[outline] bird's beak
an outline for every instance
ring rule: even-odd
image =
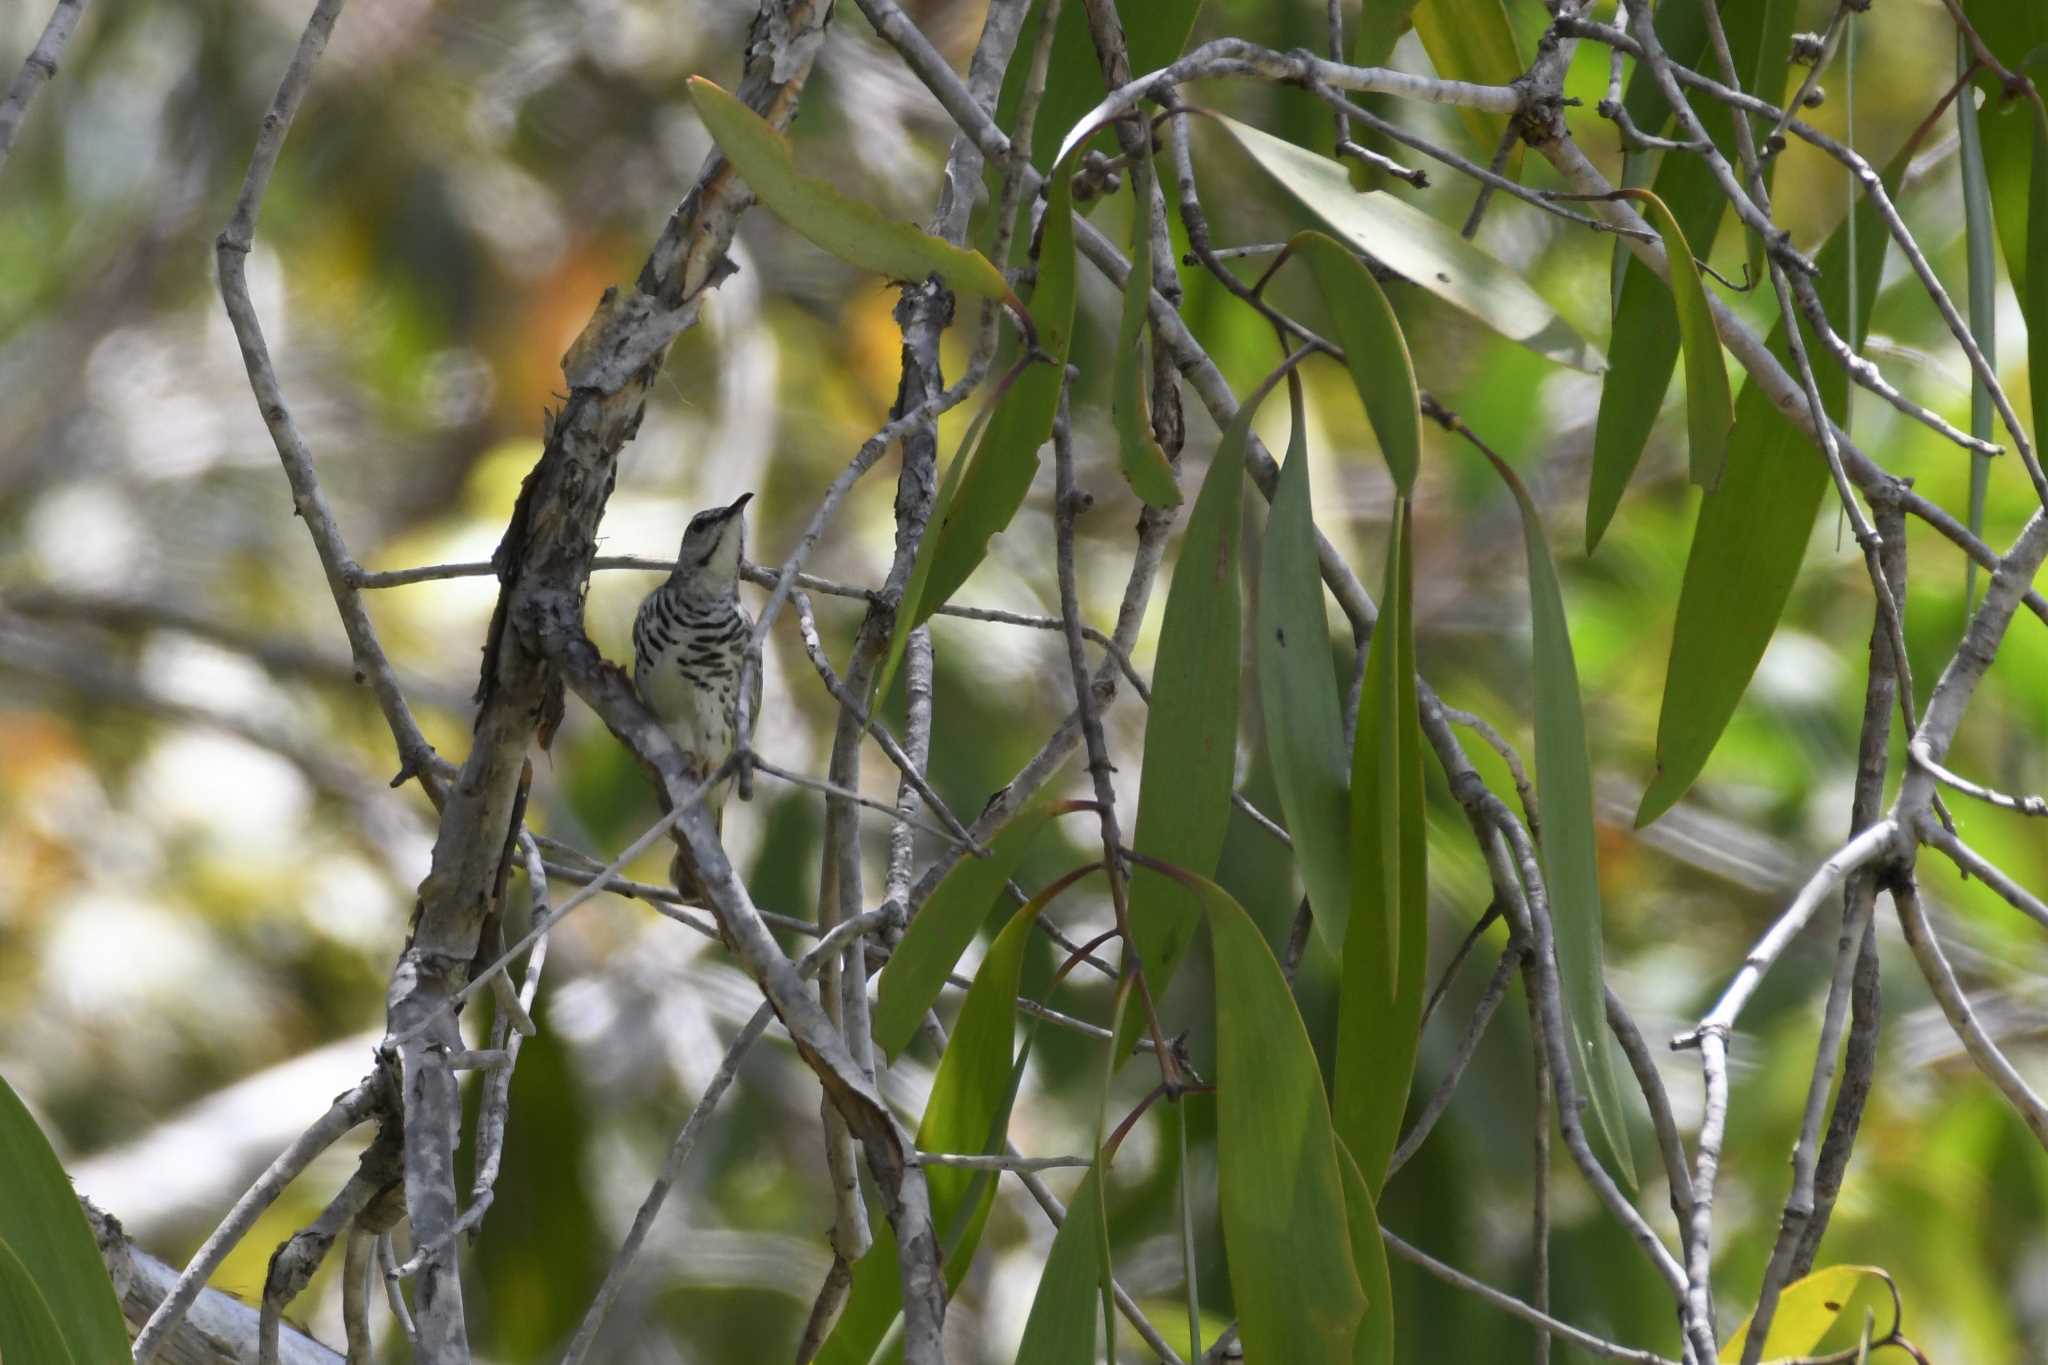
[[[723,515],[724,519],[730,519],[740,514],[753,495],[750,491],[742,494],[732,503],[724,509]]]

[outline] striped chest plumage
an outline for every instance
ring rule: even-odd
[[[635,684],[645,702],[701,771],[710,772],[733,753],[739,677],[752,622],[735,600],[694,601],[671,581],[657,588],[642,603],[634,624]],[[759,716],[759,671],[754,676],[749,717]]]

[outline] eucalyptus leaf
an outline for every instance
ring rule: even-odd
[[[1334,952],[1340,952],[1350,911],[1350,883],[1347,776],[1343,762],[1343,724],[1317,557],[1304,422],[1296,421],[1271,507],[1262,546],[1255,654],[1268,749],[1299,872],[1313,908],[1313,924]]]
[[[691,77],[687,85],[692,102],[723,153],[766,207],[795,231],[848,264],[898,281],[919,281],[936,273],[953,291],[997,300],[1025,312],[999,271],[977,252],[952,245],[845,195],[826,181],[798,172],[787,140],[741,101],[704,77]]]
[[[1070,176],[1063,173],[1052,182],[1041,234],[1036,285],[1032,300],[1040,353],[994,401],[979,441],[967,443],[949,466],[917,552],[877,684],[876,695],[886,697],[911,633],[947,602],[984,560],[990,539],[1009,525],[1027,494],[1055,418],[1069,353],[1075,312],[1076,278]]]
[[[1719,337],[1701,276],[1685,234],[1667,207],[1649,191],[1634,191],[1665,245],[1669,281],[1684,358],[1691,476],[1694,483],[1711,491],[1717,485],[1726,459],[1729,433],[1733,423],[1732,401]]]
[[[920,1151],[979,1154],[1001,1150],[1022,1069],[1022,1059],[1013,1053],[1015,1006],[1026,951],[1037,916],[1092,866],[1053,881],[1016,912],[989,949],[974,977],[938,1067],[915,1140]],[[820,1365],[867,1365],[901,1311],[900,1269],[890,1229],[880,1225],[868,1253],[857,1262],[845,1306],[816,1358]],[[929,1166],[924,1173],[933,1226],[941,1239],[948,1292],[957,1287],[968,1270],[995,1195],[994,1174],[955,1166]]]
[[[1568,325],[1515,270],[1422,211],[1386,193],[1358,194],[1342,164],[1225,116],[1216,119],[1268,174],[1341,238],[1422,289],[1433,294],[1505,336],[1561,364],[1593,373],[1605,369],[1601,353]]]
[[[1636,1179],[1623,1096],[1606,1021],[1603,957],[1603,915],[1597,869],[1597,837],[1591,771],[1580,690],[1563,597],[1537,507],[1519,476],[1490,451],[1480,448],[1516,499],[1524,533],[1532,626],[1537,793],[1543,820],[1541,852],[1575,1072],[1595,1115],[1595,1130],[1629,1187]]]
[[[1086,802],[1043,802],[1021,812],[992,840],[987,858],[963,858],[955,863],[910,921],[879,976],[878,993],[872,1016],[873,1036],[892,1060],[910,1043],[926,1013],[937,1000],[949,974],[972,941],[1038,833],[1054,816],[1090,808]]]
[[[1671,807],[1692,785],[1722,734],[1766,649],[1789,597],[1830,479],[1824,458],[1808,436],[1752,380],[1740,391],[1722,484],[1702,499],[1681,590],[1655,740],[1658,764],[1640,802],[1635,824],[1645,826]],[[1838,231],[1819,256],[1818,293],[1829,317],[1848,316],[1847,234]],[[1855,316],[1866,325],[1886,254],[1873,247],[1858,253]],[[1826,412],[1839,417],[1847,399],[1847,381],[1839,366],[1821,365],[1814,372]],[[1866,196],[1855,209],[1864,242],[1885,242],[1881,220]],[[1790,368],[1782,318],[1769,339],[1770,352]],[[1895,187],[1905,165],[1901,158],[1884,172],[1884,184]],[[1808,354],[1818,354],[1818,343],[1808,334]],[[1861,334],[1848,338],[1853,347],[1862,346]]]
[[[1890,1284],[1890,1275],[1876,1266],[1840,1265],[1820,1269],[1783,1288],[1763,1349],[1763,1361],[1795,1360],[1812,1354],[1841,1316],[1853,1295],[1866,1284]],[[1752,1321],[1747,1317],[1722,1345],[1718,1358],[1722,1365],[1734,1365],[1742,1359]]]
[[[0,1360],[85,1365],[128,1360],[128,1334],[118,1298],[72,1184],[33,1117],[4,1079],[0,1079]]]
[[[1346,352],[1347,366],[1399,492],[1403,497],[1412,496],[1420,462],[1420,417],[1419,392],[1408,347],[1393,309],[1358,255],[1323,233],[1310,231],[1297,234],[1288,246],[1307,264],[1330,311],[1336,337]]]
[[[1411,515],[1407,500],[1399,500],[1390,538],[1380,616],[1373,629],[1360,702],[1351,776],[1351,914],[1344,945],[1337,1031],[1334,1114],[1337,1131],[1375,1194],[1383,1184],[1407,1103],[1416,1056],[1427,954],[1427,881],[1420,727],[1413,641]]]

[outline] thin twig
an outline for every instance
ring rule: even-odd
[[[44,30],[0,101],[0,168],[4,166],[29,105],[44,84],[56,74],[61,56],[83,14],[85,0],[58,0]]]
[[[2048,1148],[2048,1105],[2034,1092],[1984,1030],[1945,957],[1918,897],[1917,887],[1907,878],[1889,887],[1899,913],[1901,929],[1932,992],[1971,1059],[2015,1109],[2039,1143]]]
[[[378,1110],[386,1099],[379,1084],[371,1077],[337,1098],[326,1112],[268,1166],[261,1176],[244,1192],[186,1266],[170,1293],[160,1302],[135,1339],[133,1357],[136,1365],[147,1365],[222,1261],[252,1228],[258,1218],[297,1176],[318,1156]]]

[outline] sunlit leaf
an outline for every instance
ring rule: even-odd
[[[1575,1070],[1595,1114],[1595,1128],[1628,1186],[1636,1181],[1623,1100],[1606,1023],[1603,959],[1603,915],[1598,878],[1592,779],[1577,672],[1561,590],[1537,508],[1526,487],[1510,467],[1482,448],[1515,497],[1523,526],[1530,588],[1537,791],[1543,819],[1541,852]]]
[[[1403,498],[1393,521],[1379,618],[1373,631],[1361,697],[1351,777],[1352,909],[1344,947],[1336,1058],[1335,1122],[1338,1134],[1356,1159],[1369,1187],[1376,1192],[1384,1180],[1406,1106],[1415,1061],[1427,954],[1427,881],[1421,749],[1413,635],[1411,512]]]
[[[1090,1167],[1067,1206],[1067,1215],[1047,1256],[1016,1358],[1017,1365],[1095,1365],[1099,1333],[1096,1292],[1104,1271],[1100,1245],[1102,1210],[1097,1169]]]
[[[1646,216],[1662,238],[1667,256],[1669,281],[1685,363],[1687,412],[1692,482],[1710,490],[1717,486],[1725,462],[1729,432],[1733,421],[1731,396],[1719,338],[1701,276],[1683,231],[1664,204],[1648,191],[1635,191],[1646,210]]]
[[[1332,660],[1315,539],[1304,423],[1296,422],[1266,525],[1255,630],[1258,679],[1268,748],[1299,871],[1314,912],[1314,924],[1332,950],[1340,952],[1350,908],[1348,804],[1340,697]]]
[[[956,862],[911,920],[879,976],[878,996],[871,1016],[874,1037],[892,1060],[909,1044],[925,1014],[937,1000],[948,975],[972,941],[1039,831],[1055,816],[1088,807],[1082,802],[1049,802],[1030,807],[1012,819],[989,845],[989,858],[965,857]]]
[[[1702,499],[1679,601],[1658,724],[1656,770],[1644,794],[1635,820],[1639,827],[1657,818],[1689,790],[1730,719],[1774,632],[1789,596],[1830,477],[1820,451],[1753,381],[1741,389],[1721,486]],[[1882,222],[1866,197],[1855,208],[1865,248],[1857,256],[1858,319],[1866,326],[1884,260]],[[1847,236],[1838,232],[1819,256],[1818,293],[1830,318],[1847,316]],[[1846,399],[1846,378],[1839,366],[1817,365],[1814,372],[1826,411],[1839,417]],[[1768,343],[1781,364],[1790,366],[1782,318]],[[1886,186],[1895,186],[1904,168],[1900,159],[1883,174]],[[1808,354],[1820,354],[1818,342],[1807,336]]]
[[[1419,395],[1409,351],[1398,321],[1383,292],[1357,255],[1327,235],[1313,231],[1296,234],[1289,247],[1307,263],[1330,313],[1336,338],[1345,350],[1349,372],[1390,469],[1399,494],[1411,496],[1420,461],[1420,422]]]
[[[1139,497],[1154,507],[1175,507],[1182,499],[1172,470],[1152,433],[1147,395],[1151,369],[1143,352],[1147,313],[1152,292],[1153,261],[1150,219],[1153,183],[1149,161],[1140,163],[1131,176],[1134,199],[1131,268],[1126,284],[1115,354],[1111,396],[1112,415],[1118,435],[1120,462],[1125,477]]]
[[[127,1360],[128,1336],[120,1305],[73,1187],[38,1125],[9,1085],[0,1078],[0,1360],[79,1365]]]
[[[1871,1266],[1837,1265],[1818,1270],[1783,1288],[1760,1359],[1768,1362],[1810,1356],[1837,1321],[1854,1293],[1868,1283],[1887,1284],[1890,1278],[1883,1269]],[[1747,1317],[1722,1345],[1718,1358],[1722,1365],[1736,1365],[1743,1355],[1751,1322]]]
[[[1367,1303],[1353,1256],[1354,1211],[1346,1201],[1336,1142],[1317,1060],[1285,979],[1257,926],[1228,892],[1203,878],[1184,873],[1179,879],[1207,915],[1219,970],[1215,990],[1217,1141],[1217,1192],[1232,1289],[1247,1359],[1310,1365],[1354,1361],[1354,1344]]]
[[[1508,85],[1520,78],[1529,66],[1517,52],[1515,35],[1502,0],[1422,0],[1412,11],[1413,25],[1437,73],[1445,79],[1489,85]],[[1508,128],[1508,116],[1462,107],[1457,111],[1484,158],[1489,160]],[[1502,170],[1509,179],[1518,179],[1522,149],[1518,140]]]
[[[1505,336],[1561,364],[1588,371],[1601,371],[1606,365],[1599,351],[1573,330],[1513,269],[1427,214],[1387,194],[1359,194],[1352,186],[1344,165],[1233,119],[1217,118],[1261,168],[1340,237],[1414,283]]]
[[[996,402],[979,441],[964,444],[947,471],[899,607],[889,651],[878,677],[877,696],[886,696],[911,632],[948,601],[985,558],[990,538],[1007,527],[1025,498],[1053,424],[1070,347],[1075,307],[1075,263],[1069,175],[1060,175],[1052,181],[1043,225],[1033,308],[1043,360],[1028,365]]]
[[[895,280],[917,281],[935,273],[954,291],[1004,302],[1023,312],[999,270],[977,252],[952,245],[847,196],[825,181],[797,171],[788,142],[744,103],[704,77],[690,77],[688,88],[693,104],[721,150],[765,206],[791,228],[848,264]]]
[[[1040,912],[1090,867],[1054,881],[1018,910],[992,944],[974,977],[939,1065],[916,1137],[918,1150],[977,1154],[1001,1149],[1021,1072],[1013,1048],[1016,997],[1032,926]],[[820,1365],[866,1365],[901,1311],[900,1271],[891,1232],[885,1224],[876,1226],[874,1244],[855,1266],[853,1285],[839,1319],[816,1358]],[[993,1174],[954,1166],[928,1166],[924,1172],[932,1218],[944,1251],[944,1272],[950,1290],[959,1284],[970,1264],[995,1193]]]

